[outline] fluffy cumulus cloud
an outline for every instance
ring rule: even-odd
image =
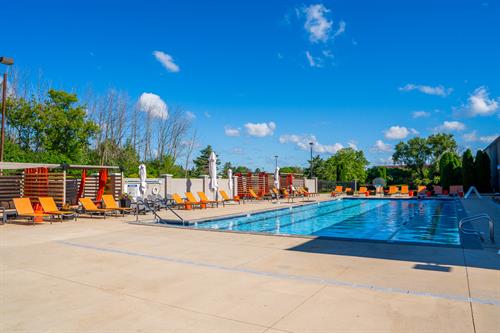
[[[274,122],[269,122],[267,123],[246,123],[244,126],[248,135],[258,137],[272,136],[276,128],[276,126]]]
[[[390,128],[384,131],[385,138],[390,139],[403,139],[407,137],[410,133],[409,129],[403,126],[391,126]]]
[[[156,59],[170,72],[179,72],[180,70],[179,66],[175,63],[173,57],[170,55],[161,51],[154,51],[153,54]]]
[[[304,25],[305,30],[309,33],[309,40],[314,43],[320,42],[324,42],[328,41],[330,34],[332,29],[333,21],[327,17],[330,10],[326,8],[323,4],[313,4],[302,9],[306,19]]]
[[[377,140],[374,145],[372,149],[372,151],[379,152],[388,152],[392,151],[392,146],[389,144],[384,143],[382,140]]]
[[[149,113],[152,117],[164,119],[168,119],[168,107],[166,103],[157,95],[152,93],[142,93],[137,103],[138,108],[143,112]]]
[[[464,134],[463,137],[466,142],[474,142],[479,141],[487,144],[493,142],[499,135],[500,134],[487,135],[483,136],[479,136],[477,135],[477,131],[472,131],[472,132]]]
[[[466,114],[470,116],[487,116],[495,114],[500,109],[499,104],[500,98],[494,99],[489,97],[489,93],[486,87],[483,86],[478,88],[469,96],[467,105],[463,108]]]
[[[465,129],[465,125],[462,123],[458,121],[444,121],[443,124],[442,124],[436,128],[436,130],[441,131],[448,131],[446,132],[453,131],[461,131]]]
[[[429,117],[430,115],[430,113],[425,111],[415,111],[415,113],[414,111],[412,115],[414,119],[418,118],[422,118]]]
[[[444,97],[448,96],[454,90],[451,88],[446,88],[441,85],[437,86],[420,85],[412,84],[407,84],[404,86],[399,88],[400,91],[408,92],[411,91],[416,90],[429,95],[435,95],[439,96]]]
[[[280,136],[279,141],[281,144],[291,143],[295,145],[302,150],[306,150],[310,149],[310,143],[313,142],[313,151],[318,154],[335,154],[336,152],[344,147],[342,144],[338,143],[327,145],[319,143],[314,135],[302,135],[288,134]]]
[[[236,137],[240,136],[240,129],[238,128],[233,128],[229,126],[226,126],[225,129],[225,135],[228,136],[232,137]]]

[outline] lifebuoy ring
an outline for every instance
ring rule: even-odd
[[[155,186],[155,187],[152,188],[152,193],[156,195],[159,193],[159,188]]]

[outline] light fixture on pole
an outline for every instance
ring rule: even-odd
[[[0,154],[0,162],[3,162],[4,150],[5,133],[6,111],[7,86],[7,72],[6,70],[3,76],[2,89],[2,119],[1,123]],[[9,66],[14,64],[14,60],[11,58],[1,56],[0,59],[0,63]]]
[[[313,177],[313,147],[314,143],[312,142],[309,143],[310,147],[310,179],[314,178]]]

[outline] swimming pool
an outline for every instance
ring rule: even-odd
[[[429,200],[398,200],[382,199],[378,200],[348,199],[342,199],[295,207],[291,207],[260,213],[195,223],[190,227],[200,229],[209,229],[282,235],[299,235],[393,242],[414,243],[426,243],[452,245],[460,245],[460,240],[458,228],[458,212],[457,203],[453,201]]]

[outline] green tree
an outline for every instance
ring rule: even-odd
[[[395,151],[392,157],[395,163],[398,164],[403,165],[408,168],[414,172],[416,177],[425,178],[424,167],[428,162],[432,153],[427,141],[425,138],[416,137],[411,139],[406,142],[399,142],[395,147]]]
[[[476,154],[475,163],[475,171],[477,187],[478,191],[483,192],[487,192],[491,191],[491,162],[489,157],[486,152],[482,151],[483,150],[478,150]]]
[[[462,178],[461,163],[459,158],[456,153],[450,152],[446,152],[441,156],[439,163],[440,176],[441,184],[443,188],[449,188],[450,185],[458,185],[462,183]]]
[[[19,156],[21,158],[29,156],[31,162],[62,163],[85,163],[89,161],[89,155],[90,141],[98,131],[97,125],[86,117],[85,105],[79,105],[76,95],[56,90],[49,90],[47,98],[40,103],[33,97],[29,100],[22,98],[9,98],[7,124],[10,131],[11,140],[19,145],[24,152],[23,156]],[[11,151],[9,156],[19,162],[17,155],[13,156]]]
[[[363,151],[350,148],[343,148],[338,151],[326,161],[327,165],[326,170],[328,170],[330,180],[341,181],[343,182],[356,180],[363,183],[366,179],[366,168],[369,164],[364,155]]]
[[[202,175],[208,175],[209,169],[209,159],[210,155],[213,151],[213,149],[211,145],[207,145],[207,147],[206,147],[200,151],[200,155],[193,161],[194,163],[194,168],[191,174],[191,176],[198,177]],[[218,167],[222,163],[218,157],[216,163]]]
[[[367,180],[368,182],[372,182],[375,178],[382,178],[386,180],[387,181],[388,180],[387,175],[387,168],[382,166],[376,166],[369,168],[367,171]]]
[[[296,166],[282,166],[284,167],[280,167],[280,173],[289,173],[298,174],[302,174],[304,173],[304,169],[300,167]]]
[[[474,158],[470,149],[468,149],[463,153],[462,160],[462,176],[464,188],[466,192],[471,186],[475,185],[476,181],[476,174]]]
[[[427,142],[429,149],[431,155],[432,161],[436,161],[442,154],[448,151],[451,152],[456,152],[457,146],[456,140],[455,140],[453,134],[439,133],[437,134],[431,135],[427,138]]]
[[[312,158],[312,174],[314,177],[318,177],[320,179],[325,179],[324,170],[324,160],[318,155]],[[308,163],[309,167],[303,169],[304,174],[308,176],[309,177],[311,177],[311,160],[308,160]]]

